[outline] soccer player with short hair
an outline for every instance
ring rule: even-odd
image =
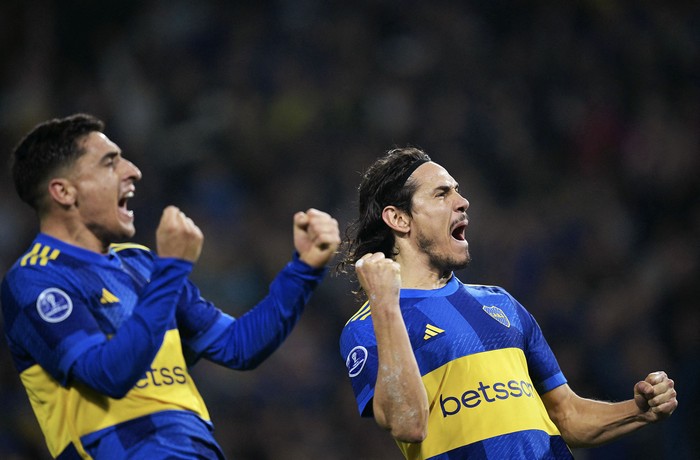
[[[467,237],[469,201],[461,194],[457,180],[419,148],[400,148],[389,151],[366,170],[359,187],[359,217],[349,228],[344,260],[338,265],[341,272],[353,266],[367,301],[349,320],[342,331],[340,346],[361,415],[374,417],[378,424],[390,432],[407,459],[572,459],[570,447],[594,447],[669,416],[678,405],[674,383],[664,372],[653,372],[634,386],[632,400],[610,403],[581,398],[572,391],[533,316],[502,287],[465,285],[452,272],[466,266],[470,259]]]
[[[41,230],[26,253],[14,265],[3,279],[1,296],[6,336],[15,364],[45,438],[50,454],[56,458],[122,459],[127,458],[162,459],[225,458],[215,439],[208,411],[187,368],[203,358],[233,369],[254,369],[282,343],[298,320],[314,288],[320,283],[340,241],[337,220],[315,208],[293,215],[294,256],[270,284],[269,294],[241,318],[230,317],[203,298],[188,276],[201,252],[204,235],[194,222],[173,205],[164,209],[156,234],[156,253],[140,245],[122,242],[135,236],[134,215],[127,203],[133,197],[142,173],[103,132],[104,124],[91,115],[79,114],[47,121],[35,127],[14,150],[12,172],[18,196],[36,210]]]

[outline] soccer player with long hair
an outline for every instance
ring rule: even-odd
[[[390,150],[366,170],[359,187],[359,215],[349,228],[339,271],[351,272],[353,267],[366,301],[346,324],[340,339],[341,354],[346,364],[360,414],[373,418],[394,437],[406,459],[571,459],[570,448],[596,446],[669,416],[678,405],[674,383],[663,371],[653,372],[633,387],[633,398],[623,402],[609,403],[579,397],[569,386],[535,319],[514,297],[500,287],[463,284],[453,273],[471,261],[467,238],[469,204],[455,179],[422,150],[408,147]]]

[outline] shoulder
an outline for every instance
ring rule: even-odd
[[[371,318],[371,310],[369,302],[365,302],[354,315],[352,315],[345,325],[340,335],[339,346],[341,356],[345,361],[350,378],[358,376],[368,361],[369,356],[376,354],[376,338],[374,334],[374,329]],[[369,375],[366,371],[363,375]]]
[[[524,306],[512,295],[505,289],[499,286],[489,285],[464,285],[464,289],[473,297],[482,304],[488,306],[493,305],[505,308],[511,308],[519,314],[529,314]]]
[[[365,301],[362,305],[348,320],[345,325],[346,328],[350,325],[359,321],[361,322],[366,320],[371,316],[371,307],[369,301]],[[356,323],[361,324],[363,323]]]
[[[47,252],[36,252],[34,246],[16,262],[3,279],[1,291],[2,309],[6,321],[10,322],[21,311],[29,307],[46,304],[62,304],[68,302],[71,295],[75,294],[74,272],[58,249]],[[49,317],[50,322],[54,317]]]
[[[341,342],[354,341],[361,337],[373,336],[374,332],[371,317],[371,306],[367,300],[348,320],[345,324],[341,333]]]
[[[513,298],[505,289],[499,286],[491,285],[483,285],[467,284],[463,284],[464,289],[470,294],[476,298],[495,297],[504,296],[509,298]]]
[[[5,276],[2,284],[10,286],[16,285],[21,288],[25,288],[37,282],[39,282],[57,277],[69,270],[70,264],[66,262],[69,257],[58,248],[44,243],[35,241],[29,249],[23,253],[8,271]]]

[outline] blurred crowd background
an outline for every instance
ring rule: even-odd
[[[697,2],[599,1],[562,2],[363,0],[352,2],[310,0],[246,1],[126,0],[92,1],[8,0],[0,3],[0,145],[5,159],[24,133],[42,120],[87,111],[107,121],[107,133],[144,172],[134,200],[138,242],[152,246],[161,208],[171,203],[182,207],[205,231],[205,250],[192,276],[209,299],[236,317],[255,304],[292,253],[292,213],[315,206],[336,216],[343,228],[354,218],[360,173],[389,147],[419,146],[450,171],[471,203],[468,234],[474,262],[458,276],[467,283],[503,285],[536,316],[573,389],[583,396],[614,401],[631,398],[633,385],[653,370],[664,369],[676,382],[681,406],[670,419],[607,446],[575,452],[577,459],[700,459],[699,387],[700,359],[700,6]],[[399,449],[373,421],[359,418],[337,341],[343,324],[359,308],[347,277],[331,277],[318,289],[297,328],[274,356],[253,372],[233,372],[200,362],[193,371],[213,417],[217,437],[231,459],[400,459]],[[0,459],[46,459],[47,451],[4,341],[0,344]],[[38,231],[33,213],[17,199],[5,165],[0,182],[0,268],[4,274]]]

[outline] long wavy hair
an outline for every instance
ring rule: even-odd
[[[421,149],[413,147],[391,149],[373,163],[363,175],[358,191],[359,214],[356,220],[352,221],[346,229],[343,244],[341,261],[336,265],[336,272],[350,274],[354,277],[354,270],[349,270],[361,257],[368,253],[382,252],[387,257],[396,257],[394,233],[381,218],[385,207],[391,205],[411,215],[411,202],[418,185],[411,179],[406,180],[406,175],[417,161],[431,161],[430,157]]]

